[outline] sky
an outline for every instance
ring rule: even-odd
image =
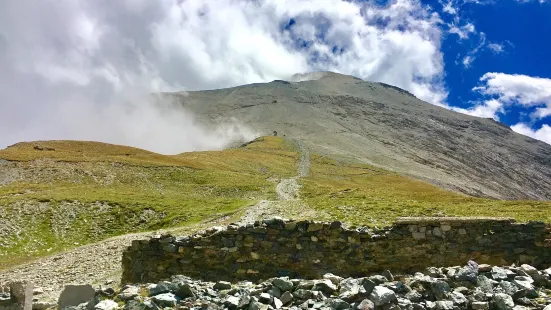
[[[296,73],[328,70],[394,85],[407,90],[429,103],[474,116],[493,118],[508,125],[517,132],[551,144],[551,4],[551,0],[391,0],[344,1],[334,0],[161,0],[157,1],[141,0],[40,0],[0,1],[0,148],[21,141],[56,139],[94,140],[135,146],[167,154],[187,151],[224,148],[230,141],[253,138],[259,133],[234,119],[220,119],[213,125],[201,124],[178,103],[150,95],[162,91],[187,91],[219,88],[289,78]]]

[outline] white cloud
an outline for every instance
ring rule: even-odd
[[[519,123],[510,127],[516,132],[539,140],[540,140],[549,144],[551,144],[551,126],[545,124],[540,128],[535,130],[531,128],[531,127],[524,123]]]
[[[152,1],[36,1],[23,0],[0,2],[0,91],[0,147],[22,140],[41,139],[92,139],[133,145],[159,151],[194,148],[210,148],[219,143],[199,143],[213,138],[210,131],[192,124],[193,116],[182,110],[168,115],[142,95],[157,91],[211,89],[286,78],[297,72],[330,70],[396,85],[436,104],[442,104],[447,95],[442,83],[443,63],[440,47],[441,35],[439,16],[416,0],[394,0],[384,7],[363,3],[340,1],[228,1],[174,0]],[[140,107],[130,103],[129,94],[146,102]],[[164,136],[158,141],[152,139],[151,133]],[[145,118],[149,130],[143,130]],[[203,132],[187,136],[186,132]],[[293,18],[295,25],[288,25]]]
[[[452,107],[451,110],[462,113],[474,116],[486,118],[492,118],[496,120],[500,120],[497,114],[503,112],[503,104],[496,100],[488,100],[480,104],[475,105],[475,106],[467,109],[456,107]]]
[[[486,44],[486,35],[483,31],[478,34],[479,39],[477,45],[464,56],[462,62],[463,66],[467,69],[471,67],[472,63],[475,61],[480,50],[483,49]]]
[[[490,50],[496,54],[499,54],[504,52],[504,46],[503,44],[491,43],[486,46],[490,49]]]
[[[498,73],[490,72],[482,76],[480,80],[484,85],[472,89],[484,95],[493,96],[500,102],[505,105],[516,105],[526,107],[536,107],[536,111],[531,114],[532,118],[541,119],[551,115],[551,79],[545,78],[526,76],[528,75]]]
[[[446,1],[448,2],[444,2],[441,0],[439,0],[439,2],[442,6],[443,7],[442,10],[443,12],[452,15],[456,15],[459,11],[459,9],[457,1],[451,0]]]
[[[548,0],[516,0],[517,2],[524,3],[534,2],[536,1],[540,3],[541,4],[548,2]]]
[[[463,58],[462,63],[465,68],[469,68],[474,60],[475,58],[472,56],[468,55]]]
[[[453,34],[457,34],[461,40],[464,40],[469,39],[470,35],[476,33],[475,25],[471,23],[467,23],[467,24],[460,26],[455,25],[457,24],[451,24],[450,23],[448,32]]]

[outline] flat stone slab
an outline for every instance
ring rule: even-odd
[[[58,309],[63,309],[70,306],[78,306],[79,304],[87,302],[93,299],[95,295],[95,289],[91,285],[87,284],[85,285],[67,285],[64,289],[59,298],[58,303]]]

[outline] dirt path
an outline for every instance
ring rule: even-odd
[[[243,224],[251,223],[258,220],[275,216],[298,219],[313,218],[323,218],[328,217],[308,207],[300,198],[300,185],[298,181],[300,178],[308,176],[310,171],[310,157],[307,149],[300,141],[292,140],[300,154],[297,170],[297,176],[290,178],[280,180],[275,189],[279,200],[270,201],[268,200],[263,200],[246,210],[238,223]]]

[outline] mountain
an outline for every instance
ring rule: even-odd
[[[278,80],[268,83],[253,84],[224,89],[165,94],[182,103],[185,107],[195,113],[202,122],[214,122],[221,118],[233,117],[264,134],[271,134],[275,131],[279,135],[293,138],[303,143],[313,152],[347,161],[367,163],[426,181],[441,187],[470,195],[502,199],[529,199],[546,200],[551,199],[551,145],[533,139],[513,132],[509,127],[492,119],[479,118],[454,112],[422,101],[406,91],[387,84],[368,82],[354,77],[328,72],[315,73],[316,79],[307,80],[305,76],[295,76],[296,82]]]

